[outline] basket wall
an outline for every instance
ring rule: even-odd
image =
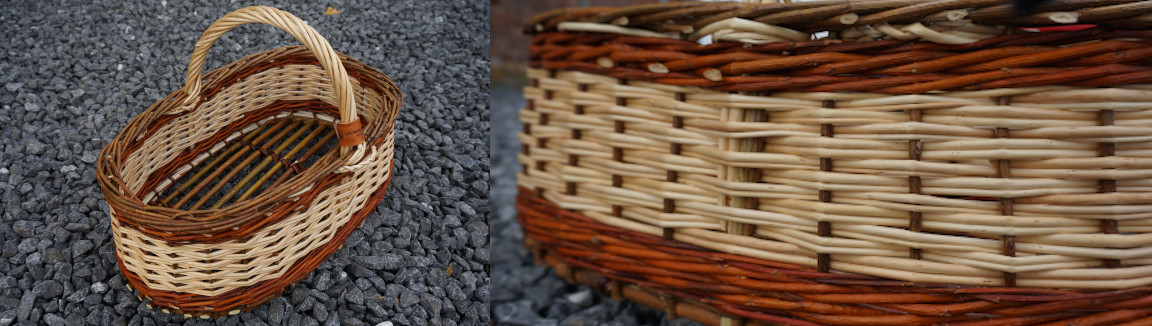
[[[1138,86],[1104,89],[1030,88],[898,96],[854,93],[779,93],[768,96],[745,95],[627,80],[578,72],[530,70],[532,85],[524,90],[529,105],[522,113],[525,169],[518,182],[563,207],[612,224],[631,223],[630,229],[663,236],[666,229],[675,239],[713,249],[772,260],[818,267],[823,259],[830,269],[909,281],[1005,286],[1004,273],[1012,273],[1019,286],[1067,288],[1122,288],[1152,284],[1144,239],[1148,174],[1145,156],[1152,130],[1144,118],[1152,94]],[[1096,128],[1102,107],[1135,107],[1112,113],[1114,128]],[[1115,192],[1099,193],[1100,177],[1115,181]],[[1116,234],[1108,234],[1102,226],[1107,220],[1119,220]],[[1113,156],[1099,156],[1102,142],[1116,147]],[[1014,237],[1014,255],[1005,254],[1004,238]],[[1010,129],[1011,138],[997,137],[996,127]],[[1012,199],[1011,214],[1005,214],[1001,198]],[[747,235],[728,232],[732,225],[745,227]],[[1000,164],[1010,165],[1010,177],[1001,175]],[[1121,267],[1107,267],[1109,259],[1121,261]],[[1120,130],[1133,131],[1121,138],[1113,135]],[[1010,96],[1012,105],[997,104]]]
[[[519,210],[528,248],[565,277],[675,313],[688,310],[695,320],[729,325],[744,318],[795,325],[870,325],[1139,324],[1152,322],[1146,303],[1152,290],[1152,159],[1152,32],[1147,31],[1152,5],[1129,1],[1048,1],[1029,14],[1020,14],[1004,1],[925,1],[839,1],[753,4],[673,3],[617,8],[563,9],[532,17],[524,29],[534,36],[523,111]],[[1096,24],[1039,31],[1011,26]]]

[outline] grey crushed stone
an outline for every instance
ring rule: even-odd
[[[33,324],[152,325],[376,325],[389,320],[398,325],[489,325],[490,269],[488,265],[489,167],[488,2],[466,0],[330,1],[181,1],[105,0],[83,1],[10,1],[0,6],[0,72],[0,208],[0,326]],[[336,49],[385,73],[395,81],[406,97],[396,125],[394,174],[387,196],[346,244],[297,286],[252,311],[212,320],[188,319],[150,309],[125,287],[117,265],[104,200],[96,183],[95,162],[101,148],[135,116],[182,85],[193,44],[211,22],[235,9],[257,4],[275,6],[299,16],[319,31]],[[210,51],[205,72],[264,49],[298,44],[290,35],[266,26],[241,26],[224,36]],[[343,12],[336,15],[323,15],[328,4]]]
[[[58,315],[54,314],[48,314],[44,316],[44,322],[50,326],[63,326],[66,324],[66,320]]]
[[[17,310],[8,310],[0,313],[0,326],[7,326],[12,324],[16,320],[17,314]]]

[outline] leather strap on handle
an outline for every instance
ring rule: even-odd
[[[189,106],[198,100],[201,89],[201,75],[207,54],[211,46],[221,37],[233,28],[250,23],[262,23],[274,26],[291,34],[315,55],[326,74],[332,82],[340,116],[337,126],[340,146],[353,146],[363,143],[364,138],[356,112],[355,100],[349,77],[337,54],[326,40],[304,21],[286,12],[268,6],[254,6],[236,10],[222,17],[210,25],[196,43],[189,65],[184,90],[186,97],[184,104]],[[339,125],[345,125],[344,130]]]
[[[359,120],[356,120],[349,123],[336,123],[335,126],[337,134],[339,146],[354,146],[361,143],[366,139],[363,133],[361,124]]]

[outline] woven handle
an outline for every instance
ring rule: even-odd
[[[184,91],[187,96],[185,100],[186,105],[194,103],[198,98],[201,91],[201,74],[209,49],[221,37],[233,28],[250,23],[262,23],[274,26],[292,35],[314,54],[332,82],[336,96],[340,119],[336,126],[341,146],[354,146],[363,142],[363,136],[357,116],[353,91],[348,75],[337,54],[323,37],[305,22],[291,14],[272,7],[262,6],[254,6],[236,10],[220,18],[208,27],[197,42],[191,57],[185,84]]]

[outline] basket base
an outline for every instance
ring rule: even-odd
[[[558,276],[564,279],[571,284],[584,284],[602,293],[609,295],[616,301],[630,300],[664,312],[668,319],[684,318],[708,325],[745,325],[749,326],[760,325],[768,326],[780,324],[764,322],[760,320],[746,319],[724,313],[709,305],[651,287],[647,287],[606,277],[592,270],[578,267],[574,268],[564,262],[571,257],[560,256],[554,251],[542,248],[536,242],[529,239],[524,244],[534,255],[537,265],[546,265],[554,270]]]
[[[618,228],[562,208],[522,187],[517,200],[518,218],[526,236],[524,244],[533,254],[538,264],[546,264],[571,283],[582,283],[609,294],[615,299],[628,299],[666,312],[671,317],[682,317],[711,325],[967,325],[1023,325],[1050,324],[1101,325],[1105,324],[1152,325],[1152,287],[1107,291],[1074,291],[1028,288],[984,287],[963,285],[918,283],[884,279],[863,275],[818,272],[813,268],[718,252],[674,240],[674,232],[663,237]]]
[[[149,301],[148,306],[155,309],[160,309],[166,313],[182,314],[186,318],[196,317],[205,319],[229,315],[234,315],[244,311],[248,311],[280,295],[307,276],[337,250],[343,247],[343,243],[353,231],[361,226],[366,218],[384,198],[391,179],[391,177],[375,190],[365,203],[350,219],[346,224],[340,227],[330,241],[310,252],[307,258],[296,262],[279,278],[264,281],[254,285],[229,291],[218,296],[207,296],[161,291],[148,288],[139,276],[127,271],[118,253],[117,262],[130,287],[137,291],[137,297]],[[394,161],[388,165],[391,171],[394,166]]]
[[[166,174],[155,174],[148,183],[159,183],[152,192],[145,195],[150,205],[189,210],[226,207],[249,198],[253,198],[286,181],[292,176],[302,174],[316,161],[336,148],[335,132],[331,126],[335,118],[328,114],[336,108],[322,101],[280,101],[268,106],[254,117],[265,117],[251,124],[235,123],[231,127],[219,132],[209,141],[200,144],[197,148],[209,148],[205,160],[176,160],[178,167],[170,168],[176,175],[163,178]]]

